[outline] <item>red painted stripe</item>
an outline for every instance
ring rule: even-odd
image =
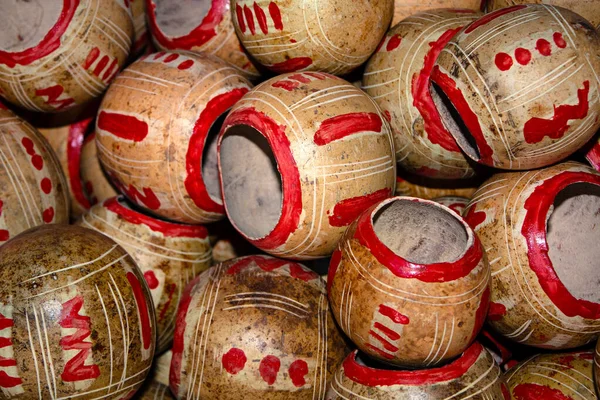
[[[0,337],[0,348],[2,348],[7,347],[12,345],[12,338],[2,337]]]
[[[503,304],[499,303],[491,302],[487,318],[491,321],[497,321],[507,314],[507,310],[505,306]]]
[[[254,20],[254,17],[251,9],[246,5],[243,6],[244,15],[245,15],[248,26],[249,29],[252,35],[255,35],[256,31]]]
[[[277,30],[281,31],[283,30],[283,26],[281,14],[280,10],[278,6],[275,2],[271,1],[268,7],[270,15],[273,21],[274,25]]]
[[[364,132],[381,132],[383,122],[380,116],[375,113],[366,113],[352,113],[344,114],[329,118],[322,122],[314,137],[314,143],[320,146],[326,145],[334,141],[339,140],[353,134]]]
[[[369,333],[370,335],[382,344],[385,349],[389,351],[394,353],[400,350],[386,339],[382,337],[382,336],[371,330]]]
[[[578,299],[572,295],[561,281],[555,271],[548,253],[549,247],[546,238],[546,224],[548,213],[554,202],[555,198],[560,191],[572,184],[584,182],[600,186],[600,176],[592,173],[566,171],[546,180],[536,187],[534,191],[525,202],[524,206],[526,213],[523,222],[521,233],[527,244],[528,250],[528,259],[531,270],[535,273],[542,288],[556,307],[568,317],[580,317],[595,320],[600,319],[600,304],[584,300]]]
[[[6,65],[10,68],[14,68],[16,64],[23,65],[28,65],[41,58],[50,54],[59,48],[61,44],[61,38],[67,29],[71,22],[76,10],[80,4],[80,0],[63,0],[62,10],[58,19],[54,26],[48,31],[44,37],[36,46],[17,52],[0,51],[0,63]]]
[[[144,349],[147,350],[153,345],[152,326],[150,320],[150,314],[148,306],[148,302],[145,295],[141,284],[135,274],[128,271],[126,275],[134,295],[140,320],[140,327],[142,339],[142,344]]]
[[[253,6],[256,16],[258,24],[261,30],[264,34],[268,34],[268,29],[266,15],[264,11],[255,1],[253,5]]]
[[[0,313],[0,330],[3,330],[7,328],[11,327],[15,324],[14,323],[13,319],[5,317],[5,316]],[[2,205],[3,205],[2,201],[0,201],[0,216],[2,213]]]
[[[94,70],[93,69],[93,74],[97,76],[98,77],[100,77],[100,75],[108,63],[109,61],[109,57],[105,55],[101,59],[97,64]]]
[[[342,256],[342,252],[338,247],[333,253],[330,259],[328,274],[327,285],[327,292],[330,293],[331,287],[335,278],[338,269],[341,262]]]
[[[136,142],[140,142],[145,139],[149,132],[147,123],[133,116],[118,113],[103,111],[101,111],[98,117],[97,126],[100,129],[108,132],[120,138]]]
[[[238,24],[242,33],[245,33],[246,31],[246,26],[243,13],[243,10],[239,4],[236,4],[236,13]]]
[[[520,383],[512,390],[513,398],[517,400],[573,400],[573,398],[564,394],[562,391],[534,383]]]
[[[342,365],[345,375],[353,381],[362,385],[370,387],[399,385],[416,386],[432,385],[438,383],[450,381],[461,377],[466,374],[475,363],[483,351],[485,351],[479,343],[474,343],[462,354],[460,358],[449,364],[439,368],[426,369],[409,371],[383,370],[372,368],[359,364],[356,360],[357,351],[350,354],[345,360]]]
[[[382,357],[388,359],[394,359],[395,357],[391,354],[386,352],[371,344],[368,343],[364,345],[377,353]]]
[[[0,356],[0,367],[6,367],[17,366],[17,363],[15,359],[11,359],[4,357]]]
[[[0,371],[0,387],[5,388],[11,388],[19,385],[22,384],[22,379],[18,377],[13,377],[9,376],[6,372],[2,371]]]
[[[392,340],[397,340],[401,337],[398,333],[382,324],[378,322],[374,322],[374,327],[386,335],[386,336]]]
[[[91,125],[93,118],[88,118],[70,125],[67,142],[67,153],[68,177],[71,191],[79,205],[85,209],[89,209],[91,205],[83,190],[82,180],[80,174],[81,153],[85,134]]]
[[[392,190],[388,188],[384,188],[375,192],[362,196],[342,200],[335,205],[331,214],[328,218],[330,226],[338,227],[347,226],[357,219],[362,212],[371,206],[387,198],[392,196]]]
[[[214,97],[207,102],[205,108],[201,111],[197,120],[190,138],[186,156],[186,169],[187,175],[184,182],[185,187],[188,194],[196,206],[205,211],[220,214],[225,214],[224,206],[214,201],[209,195],[203,180],[202,173],[203,151],[205,147],[207,137],[211,127],[218,118],[228,110],[248,92],[247,87],[233,89],[228,92],[220,94]]]
[[[271,70],[279,74],[294,72],[304,69],[312,65],[313,61],[310,57],[297,57],[286,60],[286,61],[268,66]]]
[[[95,62],[98,57],[101,51],[97,48],[99,47],[94,47],[89,53],[85,61],[82,65],[83,69],[86,70],[91,67],[91,65]]]
[[[276,82],[275,82],[270,86],[283,89],[287,91],[292,91],[300,86],[300,83],[295,81],[286,80],[284,79],[285,80],[280,80]]]
[[[110,77],[112,77],[113,74],[114,76],[115,68],[118,70],[118,60],[119,59],[115,58],[106,70],[102,77],[102,78],[104,81],[108,81]]]
[[[287,77],[289,79],[297,81],[301,83],[307,84],[311,83],[311,80],[300,73],[296,74],[294,74]]]
[[[409,324],[410,321],[408,317],[402,314],[396,310],[390,307],[383,304],[380,304],[379,309],[379,313],[387,317],[395,323],[405,325]]]
[[[201,225],[188,225],[160,220],[145,214],[140,213],[129,208],[124,205],[124,200],[122,196],[118,196],[107,200],[102,205],[103,207],[119,216],[124,220],[132,224],[139,225],[143,225],[149,228],[153,231],[162,233],[165,237],[193,238],[206,239],[208,234],[207,229]]]
[[[281,215],[275,228],[266,237],[259,239],[245,238],[260,249],[273,249],[285,243],[291,234],[297,230],[302,210],[302,196],[299,171],[290,147],[290,143],[285,132],[286,126],[279,125],[267,115],[251,107],[234,110],[228,115],[224,123],[220,134],[218,146],[220,147],[223,135],[230,127],[240,124],[247,125],[257,130],[266,138],[274,154],[281,175],[283,191],[283,198],[287,200],[283,202]],[[219,168],[221,168],[219,149]]]
[[[487,24],[492,21],[504,15],[523,9],[527,7],[526,5],[519,5],[510,7],[500,9],[494,12],[487,14],[470,24],[465,31],[466,35],[470,33],[476,29]]]

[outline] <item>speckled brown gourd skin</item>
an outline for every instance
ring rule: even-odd
[[[488,11],[491,12],[503,8],[515,5],[535,3],[538,4],[547,4],[565,8],[579,14],[585,18],[594,26],[598,26],[600,23],[600,2],[597,0],[519,0],[489,0],[488,5]]]
[[[377,52],[372,56],[366,66],[362,84],[364,89],[378,104],[389,119],[395,140],[396,158],[405,170],[433,178],[444,179],[454,179],[469,178],[474,175],[474,171],[452,136],[445,128],[433,104],[426,101],[429,94],[429,76],[426,68],[431,68],[437,54],[452,35],[482,15],[468,10],[431,10],[407,18],[389,30]]]
[[[459,215],[461,215],[468,204],[470,199],[465,197],[455,196],[443,196],[439,197],[432,199],[432,200],[449,208],[455,212]]]
[[[102,95],[107,86],[128,59],[134,33],[134,29],[129,9],[124,7],[122,2],[111,0],[99,2],[90,0],[80,0],[69,25],[59,40],[60,45],[47,55],[24,64],[17,64],[13,67],[4,63],[0,63],[0,72],[5,78],[0,81],[1,96],[13,104],[35,111],[52,112],[63,111],[73,106],[85,103]],[[87,60],[95,47],[99,51],[93,63],[88,65]],[[47,88],[54,88],[56,96],[44,94]],[[105,68],[98,66],[106,56]],[[109,71],[111,64],[113,68]]]
[[[50,225],[32,229],[0,247],[0,279],[8,284],[0,286],[0,310],[4,318],[9,318],[8,328],[2,330],[1,336],[12,340],[7,346],[3,346],[3,355],[16,360],[16,366],[1,369],[16,380],[14,387],[1,389],[0,398],[25,399],[57,397],[91,399],[101,396],[112,399],[126,399],[139,388],[150,369],[154,352],[156,330],[154,314],[149,291],[139,270],[130,256],[112,240],[96,232],[76,226]],[[78,356],[83,357],[83,363],[76,361]]]
[[[396,182],[395,195],[421,198],[426,199],[432,199],[445,196],[457,196],[471,198],[478,188],[474,187],[443,188],[437,188],[425,186],[410,182],[399,177],[397,177]]]
[[[98,152],[95,137],[95,132],[92,132],[84,141],[81,152],[80,171],[81,178],[84,190],[92,205],[93,205],[115,196],[118,194],[110,182],[102,168],[98,156]]]
[[[134,38],[131,53],[132,56],[136,56],[144,52],[151,43],[150,36],[146,22],[146,4],[145,0],[133,0],[129,2],[132,16],[134,31]]]
[[[536,4],[515,6],[488,14],[464,29],[453,38],[437,59],[431,80],[441,87],[461,116],[476,144],[479,155],[469,151],[465,141],[454,135],[462,149],[472,158],[482,164],[504,169],[525,170],[548,166],[564,159],[585,144],[596,132],[600,126],[600,104],[594,102],[598,92],[598,72],[600,68],[600,37],[593,26],[576,14],[564,8]]]
[[[395,199],[405,201],[417,199],[399,197],[387,200],[366,210],[359,219],[349,226],[332,257],[328,277],[328,295],[333,314],[343,331],[360,349],[371,357],[385,363],[416,368],[430,368],[443,363],[462,353],[475,338],[482,326],[489,297],[490,268],[484,252],[479,258],[475,267],[465,276],[443,282],[426,282],[427,278],[403,277],[396,274],[379,260],[380,255],[376,248],[369,249],[357,235],[357,230],[375,215],[380,208]],[[466,247],[482,247],[468,228],[469,241]],[[431,201],[419,200],[436,206],[455,217],[456,213]],[[413,271],[425,271],[428,265],[413,264]],[[394,263],[408,262],[397,254]],[[465,263],[465,252],[456,262]],[[361,220],[367,214],[367,220]],[[382,242],[378,243],[388,249]]]
[[[357,0],[350,3],[344,0],[329,0],[309,5],[299,0],[261,0],[257,1],[251,0],[231,0],[231,9],[236,33],[247,51],[259,62],[276,73],[292,72],[302,70],[322,71],[340,75],[346,74],[364,63],[374,51],[390,24],[393,13],[393,0]],[[261,25],[253,14],[265,14],[265,25]],[[280,14],[280,24],[276,23],[279,18],[272,16]],[[251,16],[253,23],[248,23]]]
[[[69,223],[69,201],[68,186],[57,157],[45,138],[33,127],[0,104],[0,118],[3,122],[0,130],[0,245],[25,230],[46,223]],[[33,148],[29,147],[29,141],[33,144]]]
[[[354,360],[355,353],[350,354],[336,372],[327,392],[326,400],[358,399],[381,400],[432,399],[443,399],[450,398],[459,400],[463,399],[476,400],[510,400],[504,393],[508,393],[500,368],[495,363],[491,354],[478,343],[473,343],[473,347],[481,350],[475,360],[460,376],[438,382],[427,375],[434,377],[440,369],[404,371],[384,370],[364,368],[366,378],[361,379],[354,376],[349,376],[348,372],[357,364]],[[384,374],[389,378],[389,384],[377,384]],[[462,357],[452,364],[461,362]]]
[[[208,400],[257,400],[312,399],[324,396],[328,379],[348,352],[331,316],[325,292],[325,285],[318,275],[299,264],[266,256],[248,256],[225,262],[206,271],[188,286],[179,310],[170,379],[171,389],[178,399],[202,398]],[[279,360],[279,368],[268,368],[276,364],[275,359]],[[183,353],[176,359],[179,345]],[[243,354],[244,362],[239,361],[243,358],[233,356]]]
[[[362,211],[362,207],[355,207],[353,216],[336,219],[336,205],[353,198],[366,197],[363,208],[393,194],[395,182],[395,160],[392,134],[377,105],[365,93],[344,80],[329,74],[309,72],[280,75],[261,84],[236,104],[226,119],[219,137],[219,166],[221,177],[223,176],[221,151],[223,140],[229,129],[238,125],[248,125],[244,118],[236,117],[245,113],[250,113],[263,121],[271,120],[282,129],[288,145],[282,146],[281,152],[271,144],[283,182],[283,203],[290,202],[292,192],[286,192],[286,179],[291,187],[301,189],[299,207],[292,210],[299,215],[297,226],[292,227],[291,232],[281,244],[267,248],[254,239],[246,237],[251,243],[272,255],[290,259],[309,259],[329,256],[334,250],[347,225]],[[344,122],[345,117],[368,117],[371,122],[379,124],[378,131],[367,128],[359,129],[352,134],[324,143],[319,141],[319,130],[331,121]],[[292,181],[291,177],[280,172],[285,169],[298,171],[299,181]],[[288,146],[294,162],[285,161],[283,154]],[[237,230],[236,219],[232,217],[225,197],[225,205],[229,218]],[[231,122],[234,116],[239,121]]]
[[[210,266],[212,261],[211,248],[205,227],[197,226],[168,224],[168,228],[175,230],[181,228],[190,231],[177,237],[175,233],[163,232],[144,223],[136,221],[135,217],[155,224],[155,219],[132,210],[127,204],[123,196],[119,196],[116,200],[120,207],[116,208],[110,206],[115,200],[108,200],[92,207],[76,224],[102,233],[114,240],[130,254],[144,275],[149,285],[157,318],[157,354],[163,353],[170,346],[175,328],[175,316],[181,295],[187,283]],[[128,218],[123,212],[132,215],[134,220]]]
[[[431,10],[445,8],[470,9],[476,11],[481,10],[487,0],[395,0],[394,11],[394,15],[391,26],[394,26],[402,20],[413,15],[427,10]]]
[[[593,352],[586,351],[575,353],[567,353],[545,354],[538,355],[511,368],[505,374],[505,379],[513,399],[525,398],[538,399],[569,399],[596,400],[597,398],[594,386],[592,366],[593,362]]]
[[[540,283],[540,279],[532,269],[530,264],[526,239],[522,232],[526,210],[524,204],[538,185],[563,173],[579,173],[598,178],[599,174],[586,165],[574,162],[567,162],[540,170],[526,172],[497,174],[484,183],[474,196],[463,214],[468,223],[472,226],[486,249],[489,260],[496,260],[492,263],[491,313],[488,317],[488,323],[494,330],[523,344],[550,349],[565,349],[577,347],[596,339],[600,328],[600,319],[585,318],[579,315],[567,316],[557,306],[546,293]]]
[[[199,196],[211,205],[209,210],[191,197],[185,182],[203,184],[202,176],[190,177],[189,168],[200,164],[200,160],[187,162],[189,148],[202,150],[204,143],[200,136],[194,136],[195,125],[202,113],[211,114],[220,107],[224,112],[251,87],[250,83],[234,69],[218,58],[206,55],[167,53],[155,53],[139,59],[120,74],[105,95],[99,111],[96,128],[96,137],[99,159],[116,187],[137,205],[154,214],[175,221],[187,223],[206,223],[224,218],[224,211],[221,205],[206,196]],[[130,116],[140,121],[139,125],[147,129],[147,136],[132,138],[128,125],[107,126],[117,135],[102,129],[102,112]],[[200,119],[208,128],[219,115],[203,115]]]
[[[174,51],[178,50],[189,51],[197,53],[203,53],[212,54],[231,64],[239,73],[245,76],[249,79],[258,79],[260,76],[259,72],[244,51],[240,42],[235,33],[230,6],[229,0],[222,0],[213,2],[212,8],[222,8],[220,21],[213,28],[216,35],[205,40],[203,32],[195,35],[191,32],[183,37],[187,39],[184,47],[173,41],[180,38],[169,36],[166,32],[162,31],[160,25],[156,23],[156,9],[153,8],[156,2],[151,0],[141,0],[145,2],[152,4],[149,9],[155,11],[148,15],[150,32],[152,33],[153,42],[157,49],[165,51]],[[203,20],[207,15],[201,16],[193,13],[188,15],[198,21],[197,27],[202,25]],[[196,35],[197,39],[192,40]]]

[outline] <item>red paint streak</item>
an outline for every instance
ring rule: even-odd
[[[6,372],[2,371],[0,371],[0,387],[5,388],[11,388],[19,385],[22,384],[22,379],[18,377],[13,377],[9,376]]]
[[[61,110],[74,104],[75,100],[69,97],[59,100],[58,98],[63,94],[64,88],[60,85],[55,85],[50,87],[42,89],[36,89],[35,95],[40,97],[47,96],[46,104],[53,106],[57,110]]]
[[[315,279],[319,279],[319,275],[312,271],[308,269],[303,267],[299,264],[294,263],[290,263],[290,272],[291,276],[297,279],[307,282]]]
[[[76,201],[85,209],[89,209],[91,205],[83,190],[82,181],[80,174],[81,155],[85,134],[91,124],[93,118],[88,118],[70,125],[67,142],[67,154],[68,176],[70,187]]]
[[[50,54],[59,48],[61,44],[60,41],[62,36],[71,22],[76,10],[79,6],[80,0],[64,0],[60,15],[55,25],[51,28],[37,45],[18,52],[14,52],[0,51],[0,63],[6,65],[10,68],[14,68],[17,64],[22,65],[28,65],[41,58]]]
[[[153,345],[152,334],[152,330],[149,311],[148,307],[148,303],[144,295],[143,288],[135,274],[131,272],[127,272],[127,277],[136,301],[138,314],[139,314],[143,348],[147,351]]]
[[[561,391],[537,384],[531,383],[523,383],[516,386],[513,390],[513,396],[515,400],[541,400],[539,399],[548,400],[573,400],[571,397],[564,395]]]
[[[504,15],[523,9],[527,7],[526,5],[519,5],[517,6],[507,7],[485,15],[472,23],[468,26],[464,33],[468,34],[472,32],[476,29],[487,24],[492,21]]]
[[[530,50],[526,49],[520,47],[515,50],[515,58],[519,64],[523,65],[527,65],[531,60],[532,56]]]
[[[341,262],[342,254],[341,250],[338,247],[333,253],[330,259],[330,263],[328,272],[327,287],[327,292],[330,293],[331,287],[335,278],[335,276]]]
[[[382,357],[388,359],[393,359],[395,358],[393,354],[387,353],[386,351],[382,350],[375,346],[369,343],[365,343],[365,346],[373,351],[377,353]]]
[[[18,377],[13,377],[9,375],[4,371],[0,371],[0,387],[7,388],[14,387],[18,385],[22,384],[22,379]],[[14,326],[14,322],[12,318],[9,318],[0,313],[0,331]],[[0,356],[0,367],[6,367],[17,366],[16,360]],[[0,349],[14,345],[10,337],[0,337]],[[0,200],[0,215],[1,213],[2,202]]]
[[[587,116],[589,108],[588,97],[590,85],[589,81],[585,81],[583,89],[578,89],[578,103],[575,105],[566,105],[554,106],[554,114],[552,118],[548,119],[533,117],[525,123],[523,131],[525,139],[527,143],[538,143],[547,136],[553,139],[557,139],[562,137],[570,127],[568,124],[569,120],[582,119]]]
[[[225,210],[223,205],[216,202],[211,198],[205,185],[202,175],[203,152],[210,129],[216,120],[248,92],[246,87],[233,89],[228,92],[219,94],[208,101],[205,107],[199,115],[190,138],[186,156],[186,169],[187,175],[184,182],[185,187],[188,194],[196,206],[205,211],[218,214],[224,214]]]
[[[137,188],[130,184],[129,187],[125,187],[123,184],[113,177],[113,182],[119,191],[123,193],[132,201],[139,205],[142,205],[152,210],[157,210],[160,208],[161,204],[159,200],[154,193],[151,188],[142,187],[143,194],[139,192]]]
[[[284,79],[274,82],[271,86],[273,87],[280,88],[290,92],[299,87],[301,83]]]
[[[103,56],[96,66],[93,72],[98,78],[108,63],[109,61],[109,57],[105,55],[106,56]]]
[[[483,256],[483,250],[478,237],[474,234],[474,241],[462,258],[450,263],[437,263],[424,265],[412,263],[398,256],[380,241],[375,233],[372,222],[373,214],[377,205],[370,208],[362,214],[357,221],[357,227],[353,237],[366,247],[381,264],[385,266],[395,275],[402,278],[411,279],[417,279],[424,282],[448,282],[462,278],[468,275],[479,263]],[[429,201],[416,199],[413,201],[421,201],[430,204],[434,204]]]
[[[511,397],[510,392],[505,383],[502,383],[501,385],[501,389],[504,399],[505,400],[511,400]]]
[[[115,73],[115,67],[118,71],[118,61],[115,57],[107,69],[106,68],[105,72],[102,77],[102,80],[107,81],[112,77],[114,71]]]
[[[168,63],[173,61],[180,57],[179,56],[178,54],[169,54],[163,61],[163,63]]]
[[[298,71],[306,68],[311,65],[313,61],[310,57],[295,57],[297,58],[292,58],[280,63],[274,64],[268,67],[273,71],[279,74]]]
[[[357,219],[360,214],[366,209],[375,204],[383,200],[392,196],[392,189],[385,188],[366,195],[342,200],[335,205],[331,214],[328,218],[331,226],[339,227],[346,226],[350,224]]]
[[[374,322],[374,327],[386,335],[386,336],[392,340],[397,340],[401,337],[398,333],[382,324],[378,322]]]
[[[482,131],[477,114],[474,113],[461,90],[456,86],[456,82],[449,76],[442,72],[436,64],[433,70],[431,78],[444,92],[448,97],[461,116],[465,124],[475,140],[480,154],[480,161],[488,165],[492,163],[492,159],[493,151],[487,142]]]
[[[49,194],[51,192],[52,188],[52,183],[50,179],[46,177],[42,179],[40,186],[42,190],[45,194]]]
[[[303,360],[295,360],[290,366],[288,370],[289,375],[295,387],[302,387],[307,383],[305,378],[308,373],[308,364]]]
[[[551,54],[551,45],[547,40],[543,39],[539,39],[536,43],[536,47],[535,47],[541,55],[546,56],[550,56]]]
[[[83,69],[86,70],[90,68],[91,66],[96,60],[100,54],[100,49],[99,51],[98,47],[94,47],[88,54],[85,61],[82,65]]]
[[[567,44],[562,35],[560,32],[555,32],[553,35],[553,39],[556,45],[560,48],[566,48]]]
[[[395,323],[405,325],[409,324],[410,321],[408,317],[402,314],[396,310],[390,307],[380,303],[379,308],[379,313],[383,315],[391,320]]]
[[[289,264],[295,264],[289,261],[275,258],[267,256],[248,256],[237,259],[235,263],[229,267],[226,273],[229,275],[233,275],[241,272],[250,266],[254,263],[261,269],[266,272],[270,272],[283,266]]]
[[[127,222],[138,225],[141,224],[146,226],[155,232],[159,232],[168,237],[193,238],[205,239],[208,233],[205,227],[201,225],[189,225],[164,221],[136,211],[124,206],[122,198],[116,197],[107,200],[103,203],[103,207],[112,212],[118,215]]]
[[[273,21],[274,25],[277,30],[281,31],[283,30],[283,26],[281,14],[280,10],[278,6],[275,2],[271,1],[268,7],[270,15]]]
[[[106,131],[120,138],[136,142],[140,142],[145,139],[148,134],[148,124],[144,121],[132,116],[113,112],[101,111],[98,117],[97,125],[99,129]]]
[[[381,132],[383,122],[379,114],[363,112],[361,113],[351,113],[339,115],[330,118],[323,121],[314,136],[314,143],[320,146],[326,145],[334,141],[339,140],[353,134],[364,132]]]
[[[238,373],[243,370],[246,362],[247,358],[243,350],[235,348],[233,348],[223,355],[222,360],[222,364],[225,370],[230,374],[234,375]]]
[[[169,287],[168,292],[168,298],[163,307],[158,317],[157,321],[160,322],[163,320],[168,310],[173,298],[174,293],[177,288],[176,284],[173,283],[168,286]]]
[[[273,151],[282,180],[283,197],[287,200],[283,202],[281,215],[275,228],[266,236],[260,239],[247,239],[254,245],[262,249],[273,249],[285,243],[291,234],[297,230],[302,210],[302,196],[299,171],[295,160],[290,148],[290,142],[285,133],[286,127],[279,125],[268,116],[252,107],[236,109],[227,116],[220,134],[218,147],[220,147],[223,134],[229,127],[240,124],[247,125],[255,129],[265,137]],[[220,151],[218,151],[220,169]]]
[[[198,26],[185,36],[177,37],[168,37],[162,32],[157,23],[156,18],[156,3],[152,0],[146,0],[148,22],[150,30],[155,40],[165,48],[172,49],[182,49],[189,50],[195,47],[200,47],[214,38],[217,34],[216,30],[223,20],[226,14],[229,13],[229,0],[211,0],[211,8]]]
[[[256,16],[258,24],[261,30],[264,34],[268,34],[268,29],[266,15],[265,13],[259,5],[255,2],[254,2],[253,6]]]
[[[413,76],[411,90],[413,98],[413,104],[423,118],[424,130],[430,142],[439,145],[444,149],[451,152],[460,152],[460,149],[453,137],[447,130],[441,120],[440,115],[429,90],[431,74],[436,60],[443,49],[462,27],[458,27],[447,31],[439,37],[437,41],[428,43],[431,48],[425,56],[422,70],[417,75]],[[437,175],[437,170],[434,174]]]
[[[48,208],[44,210],[42,214],[43,220],[44,222],[48,224],[52,222],[54,218],[55,212],[53,207],[48,207]]]
[[[576,359],[574,355],[565,355],[567,356],[560,357],[558,360],[559,363],[565,366],[570,369],[574,368],[574,366],[572,364],[575,360]]]
[[[179,64],[177,68],[180,70],[184,70],[188,69],[193,66],[194,62],[193,60],[187,60]]]
[[[157,60],[162,57],[167,53],[164,52],[158,52],[160,53],[156,53],[153,58],[155,60]]]
[[[243,9],[246,20],[248,24],[248,27],[252,35],[255,35],[256,31],[254,20],[254,17],[251,9],[246,5],[244,5]]]
[[[311,83],[311,80],[303,75],[302,73],[297,73],[299,74],[295,74],[288,76],[288,79],[294,80],[299,82],[302,83],[307,84]]]
[[[510,69],[513,65],[513,61],[512,57],[508,54],[503,52],[501,52],[495,55],[495,63],[498,69],[502,71],[506,71]]]
[[[546,226],[547,216],[557,194],[566,187],[575,183],[584,182],[600,186],[600,176],[591,173],[566,171],[546,180],[537,187],[526,201],[524,205],[526,212],[523,222],[521,233],[526,241],[528,248],[528,259],[531,270],[535,273],[542,288],[549,298],[562,313],[569,317],[579,316],[583,318],[596,320],[600,319],[600,304],[575,298],[562,283],[555,271],[548,253],[549,247],[546,238]]]
[[[391,122],[392,119],[391,114],[388,110],[385,110],[383,113],[383,114],[385,118],[388,122]]]
[[[370,333],[369,334],[383,345],[384,349],[391,352],[398,352],[396,351],[400,350],[386,339],[372,330],[368,332]]]
[[[484,350],[480,343],[474,343],[455,361],[442,367],[437,368],[407,371],[385,370],[374,369],[357,363],[356,360],[357,351],[350,354],[345,360],[342,365],[345,375],[354,382],[370,387],[399,385],[422,386],[448,381],[462,377],[475,363]]]
[[[386,47],[386,51],[392,51],[396,49],[400,46],[402,39],[400,35],[396,34],[389,39],[387,44]]]
[[[483,211],[476,211],[476,207],[475,205],[470,208],[464,217],[465,220],[473,230],[476,230],[479,225],[483,223],[486,219],[486,213]]]
[[[272,355],[268,355],[261,360],[259,367],[259,372],[263,380],[269,385],[273,385],[276,381],[277,375],[280,369],[281,365],[280,359]]]
[[[512,356],[511,351],[502,344],[488,331],[484,329],[481,333],[482,337],[487,339],[495,348],[497,353],[499,353],[501,357],[500,365],[506,363]]]
[[[148,286],[151,290],[155,289],[159,286],[159,282],[156,276],[153,271],[149,270],[144,273],[144,278],[148,285]]]
[[[246,31],[246,26],[243,13],[243,10],[239,4],[236,4],[236,13],[238,24],[242,33],[245,33]]]
[[[488,314],[488,319],[491,321],[497,321],[501,319],[507,314],[507,310],[505,306],[504,305],[500,303],[490,302],[490,306]]]
[[[80,312],[83,306],[84,300],[82,296],[77,296],[72,299],[62,304],[62,308],[59,323],[62,328],[72,328],[76,329],[75,333],[62,337],[59,342],[60,345],[63,350],[80,350],[76,355],[66,362],[61,377],[65,382],[71,382],[94,379],[100,376],[100,371],[98,365],[84,365],[85,362],[92,350],[92,343],[88,341],[83,341],[91,335],[91,325],[90,317],[81,315]]]
[[[475,315],[475,320],[471,337],[470,342],[474,341],[477,336],[483,327],[488,313],[490,301],[490,289],[488,285],[481,296],[480,302]]]

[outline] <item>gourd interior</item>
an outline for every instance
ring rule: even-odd
[[[457,215],[433,204],[407,199],[398,199],[387,204],[377,211],[373,219],[374,230],[379,240],[397,255],[410,262],[418,264],[427,264],[449,262],[453,262],[459,259],[466,251],[469,240],[466,228],[458,219]]]
[[[224,113],[214,122],[209,131],[204,144],[202,160],[202,178],[208,193],[212,200],[219,204],[222,203],[220,183],[219,183],[217,151],[218,134],[221,128],[227,113]]]
[[[166,35],[172,37],[178,37],[187,35],[195,28],[200,25],[203,19],[207,14],[211,7],[213,1],[207,0],[188,0],[184,1],[162,0],[154,0],[153,2],[156,6],[155,10],[156,18],[156,22],[161,31]]]
[[[4,51],[15,52],[21,51],[38,45],[51,28],[56,24],[63,8],[63,1],[4,0],[0,3],[0,25],[2,28],[0,31],[0,50]]]
[[[250,239],[260,239],[269,234],[276,226],[281,216],[283,195],[282,181],[273,152],[266,138],[255,129],[247,125],[240,124],[230,127],[223,136],[220,152],[220,164],[223,194],[224,199],[230,219],[239,230]]]

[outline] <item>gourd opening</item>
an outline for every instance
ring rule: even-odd
[[[179,37],[187,35],[198,26],[199,26],[204,16],[208,14],[213,2],[206,0],[189,0],[184,2],[180,2],[169,0],[152,0],[155,5],[156,24],[159,28],[166,36],[175,37]]]
[[[210,128],[204,143],[202,159],[202,179],[209,195],[212,200],[219,204],[222,203],[220,183],[219,182],[217,151],[218,135],[223,124],[224,120],[228,113],[226,112],[217,119]]]
[[[221,142],[220,155],[220,169],[224,202],[229,216],[235,226],[249,239],[260,239],[268,235],[276,226],[281,216],[283,203],[283,191],[282,180],[274,154],[267,140],[259,131],[247,125],[241,124],[229,127],[224,134]]]
[[[380,241],[397,255],[410,262],[423,265],[438,263],[456,262],[462,255],[466,253],[469,242],[469,235],[459,216],[433,203],[420,201],[408,198],[400,198],[386,204],[377,211],[373,218],[373,225],[375,233]]]
[[[63,8],[63,2],[51,1],[36,1],[14,0],[11,5],[2,5],[2,12],[0,12],[0,23],[2,27],[0,34],[0,50],[11,52],[18,52],[38,45],[46,35],[58,21]]]

